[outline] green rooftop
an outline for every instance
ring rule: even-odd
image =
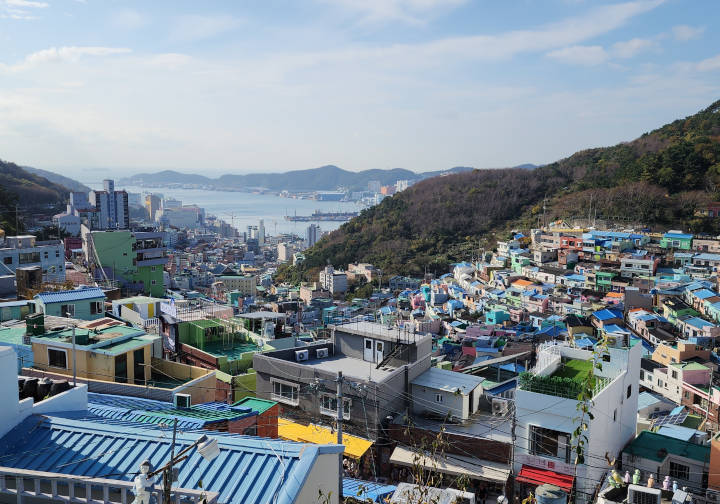
[[[663,462],[669,453],[678,456],[698,461],[702,463],[709,463],[710,457],[710,447],[701,445],[648,431],[642,431],[622,452],[630,455],[644,458],[658,462]]]
[[[209,319],[201,319],[197,320],[191,321],[189,323],[202,328],[219,327],[223,327],[222,325],[217,322],[214,321]]]
[[[566,362],[560,367],[558,369],[552,376],[563,378],[569,378],[577,382],[583,382],[593,367],[593,361],[589,360],[571,359]]]
[[[114,342],[109,345],[94,349],[113,355],[119,355],[135,349],[141,348],[152,343],[152,340],[142,337],[135,337],[118,342]]]
[[[251,410],[261,414],[268,410],[274,406],[279,403],[272,401],[249,396],[240,400],[233,404],[233,407],[241,407],[250,408]]]
[[[0,344],[23,345],[23,338],[27,330],[23,327],[24,328],[0,328]]]
[[[704,370],[706,371],[710,369],[701,364],[694,362],[683,362],[681,363],[672,363],[671,365],[678,368],[689,371],[694,370]]]

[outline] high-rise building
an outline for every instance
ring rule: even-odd
[[[157,217],[157,213],[161,208],[162,199],[158,195],[152,194],[147,194],[145,200],[145,206],[150,220],[155,221]]]
[[[375,193],[379,193],[382,185],[380,181],[376,180],[372,180],[368,182],[368,191],[371,192]]]
[[[92,225],[93,229],[127,229],[129,226],[128,196],[126,191],[114,191],[114,180],[107,179],[103,181],[104,191],[91,191],[88,198],[90,205],[95,208]]]
[[[320,231],[320,227],[315,224],[310,224],[306,231],[306,243],[307,247],[311,247],[317,242]]]
[[[258,231],[258,242],[261,247],[265,244],[265,231],[264,220],[261,219],[259,222]]]

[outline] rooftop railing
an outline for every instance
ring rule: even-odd
[[[48,500],[54,502],[99,503],[117,503],[126,504],[132,502],[135,497],[133,493],[134,482],[129,481],[87,477],[4,467],[0,467],[0,495],[15,495],[18,502],[23,502],[24,498]],[[214,492],[172,487],[172,503],[177,504],[201,503],[216,504],[218,500],[218,493]],[[163,501],[162,486],[156,485],[151,492],[158,503]]]

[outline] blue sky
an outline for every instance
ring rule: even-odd
[[[350,170],[402,167],[421,172],[458,166],[492,167],[551,162],[583,148],[616,144],[675,119],[691,114],[720,98],[720,32],[712,26],[720,16],[720,3],[715,0],[643,0],[620,2],[569,0],[240,0],[234,1],[0,0],[0,158],[82,177],[105,167],[111,175],[163,169],[212,174],[301,169],[333,163]]]

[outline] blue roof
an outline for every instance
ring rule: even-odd
[[[697,328],[701,329],[705,327],[714,327],[714,324],[703,319],[696,317],[691,317],[683,320],[685,323]]]
[[[345,477],[343,479],[343,495],[346,497],[356,497],[364,502],[369,499],[370,501],[380,503],[384,498],[388,497],[394,493],[397,487],[393,485],[387,485],[375,482]]]
[[[638,394],[638,410],[651,406],[658,403],[664,403],[669,402],[662,398],[651,393],[645,391]]]
[[[718,294],[708,289],[700,289],[702,290],[695,291],[693,292],[693,296],[694,296],[702,300],[702,299],[706,299],[708,298],[717,296]]]
[[[575,340],[575,344],[576,346],[581,348],[586,347],[594,347],[594,346],[596,342],[593,338],[584,337],[584,338],[577,339]]]
[[[694,238],[692,234],[680,233],[671,233],[669,232],[662,235],[666,238],[690,239]]]
[[[567,332],[565,329],[557,326],[550,326],[546,328],[541,330],[536,334],[541,335],[549,335],[553,337],[555,337],[559,336],[559,335]]]
[[[493,388],[485,389],[484,388],[484,392],[494,395],[499,394],[508,390],[514,389],[516,386],[516,380],[512,380],[507,382],[499,385]]]
[[[616,324],[610,324],[606,326],[605,325],[604,330],[608,333],[618,333],[629,334],[630,332],[629,330],[624,327],[620,326]]]
[[[19,301],[11,301],[0,303],[0,308],[7,307],[12,307],[23,306],[27,305],[29,301],[27,300],[23,300]]]
[[[7,467],[91,477],[103,477],[131,481],[143,460],[149,459],[154,469],[160,467],[169,457],[171,437],[159,430],[126,426],[121,424],[32,415],[23,421],[0,440],[0,464]],[[246,436],[218,433],[212,435],[218,442],[220,453],[213,461],[205,461],[196,450],[192,450],[188,459],[178,464],[180,470],[177,485],[182,488],[199,489],[198,482],[202,480],[204,489],[219,493],[219,503],[253,503],[264,504],[277,498],[277,503],[291,503],[295,501],[318,455],[342,453],[343,447],[338,445],[311,445]],[[178,433],[176,452],[196,441],[201,434],[187,431]]]
[[[614,318],[623,319],[622,313],[616,310],[607,309],[603,309],[593,313],[592,315],[596,318],[601,321],[609,320]]]
[[[685,441],[690,441],[697,434],[705,434],[701,431],[700,431],[679,425],[662,425],[657,431],[657,433]]]
[[[105,298],[105,295],[102,289],[95,287],[89,287],[85,288],[65,291],[51,292],[45,292],[35,295],[35,299],[39,299],[42,303],[46,304],[62,302],[68,302],[98,298]]]

